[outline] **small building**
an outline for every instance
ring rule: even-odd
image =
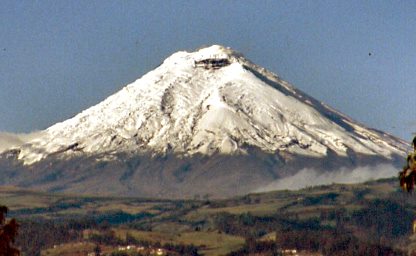
[[[416,234],[416,220],[413,220],[412,229],[413,230],[413,234]]]

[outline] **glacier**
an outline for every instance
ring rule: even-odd
[[[170,152],[186,156],[197,154],[211,155],[215,153],[230,154],[246,154],[245,145],[257,147],[266,152],[286,151],[290,153],[317,157],[326,156],[329,149],[341,156],[347,156],[348,150],[367,155],[381,155],[389,159],[392,154],[402,154],[407,146],[405,142],[397,143],[397,139],[358,124],[348,117],[308,96],[274,74],[254,64],[232,49],[216,45],[192,52],[180,51],[167,58],[161,65],[100,103],[65,121],[49,127],[42,136],[31,141],[22,147],[18,158],[26,164],[31,164],[45,158],[49,155],[59,153],[65,158],[81,154],[96,154],[107,153],[107,157],[111,157],[112,152],[120,152],[164,154]],[[228,60],[218,67],[206,66],[202,62]]]

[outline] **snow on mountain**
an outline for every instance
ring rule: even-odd
[[[148,153],[159,155],[173,153],[179,156],[188,157],[196,154],[209,155],[217,153],[228,155],[247,154],[247,147],[256,147],[267,153],[283,152],[310,157],[326,157],[330,152],[342,157],[348,156],[351,151],[357,154],[382,157],[389,159],[396,155],[403,155],[408,146],[405,142],[386,134],[364,127],[342,114],[306,95],[274,74],[254,64],[232,49],[215,45],[192,52],[180,51],[167,58],[161,65],[100,103],[63,122],[54,125],[45,130],[44,134],[21,147],[18,159],[29,165],[53,155],[66,159],[81,155],[104,155],[107,160],[112,158],[117,153],[124,152],[129,154]]]

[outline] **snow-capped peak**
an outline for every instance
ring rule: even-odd
[[[111,156],[115,152],[161,154],[172,153],[185,156],[196,154],[245,154],[248,147],[256,147],[268,153],[281,152],[317,157],[325,157],[329,151],[345,157],[351,150],[356,153],[368,155],[380,155],[388,158],[395,154],[402,154],[407,145],[385,134],[363,127],[341,114],[301,92],[274,74],[252,63],[231,48],[215,45],[192,52],[180,51],[167,58],[162,65],[98,104],[65,121],[49,127],[42,136],[21,147],[19,157],[26,164],[34,163],[52,154],[67,158],[82,154]]]

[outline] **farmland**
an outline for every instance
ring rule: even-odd
[[[395,178],[354,185],[341,185],[337,184],[309,188],[297,191],[282,191],[254,194],[222,200],[170,200],[141,198],[101,197],[55,194],[4,187],[0,187],[0,204],[10,208],[8,218],[16,218],[21,225],[20,231],[16,243],[24,255],[87,255],[95,252],[101,255],[246,255],[254,252],[260,255],[277,255],[289,247],[308,254],[342,255],[341,251],[361,253],[374,252],[404,254],[416,248],[416,244],[412,232],[412,225],[416,211],[416,196],[405,194],[398,189]]]

